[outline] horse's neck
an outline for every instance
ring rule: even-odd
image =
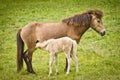
[[[67,32],[68,36],[77,41],[78,44],[82,36],[89,28],[90,27],[82,26],[78,26],[74,27],[76,26],[71,26],[69,29],[68,34]]]
[[[80,37],[82,37],[82,36],[89,28],[90,27],[83,26],[81,27],[80,27],[78,32],[79,32]]]

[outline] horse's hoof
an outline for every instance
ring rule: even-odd
[[[32,74],[37,74],[34,72],[32,72]]]
[[[32,72],[28,72],[32,74],[37,74],[33,71]]]
[[[33,71],[26,71],[30,74],[37,74]]]

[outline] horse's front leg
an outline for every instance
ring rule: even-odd
[[[32,67],[32,57],[33,51],[29,51],[27,50],[24,55],[24,59],[27,67],[27,71],[31,73],[35,74],[35,73]]]

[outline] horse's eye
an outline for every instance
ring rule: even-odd
[[[99,23],[100,23],[100,20],[96,21]]]

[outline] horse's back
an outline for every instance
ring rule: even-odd
[[[38,39],[42,41],[47,40],[52,38],[56,38],[54,39],[59,38],[65,36],[66,36],[67,32],[67,26],[64,24],[60,22],[61,23],[45,23],[40,26],[38,26],[36,30],[37,34],[36,33],[37,39]]]
[[[61,22],[57,23],[51,23],[37,22],[32,22],[26,25],[26,26],[22,28],[21,33],[22,40],[29,46],[35,46],[35,42],[38,40],[42,42],[49,39],[54,38],[59,38],[65,36],[66,36],[67,32],[67,25]]]

